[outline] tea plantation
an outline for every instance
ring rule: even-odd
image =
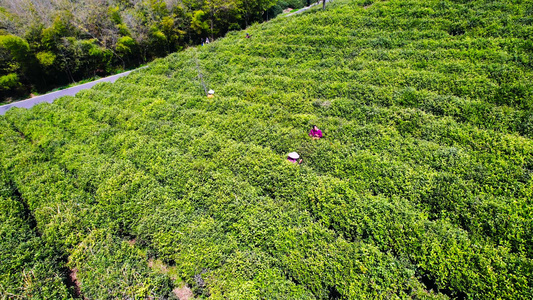
[[[0,119],[0,298],[65,299],[177,299],[173,291],[187,285],[198,299],[532,299],[533,290],[533,3],[525,0],[502,1],[468,0],[336,0],[327,7],[249,27],[250,39],[236,31],[211,44],[170,55],[129,76],[29,110],[13,109]],[[324,139],[312,140],[306,134],[315,123],[324,133]],[[301,165],[288,163],[286,155],[294,150],[304,158]],[[215,89],[215,98],[207,98],[198,73],[209,89]]]

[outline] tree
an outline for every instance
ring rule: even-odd
[[[242,0],[239,4],[241,7],[240,11],[244,12],[245,27],[247,27],[251,21],[257,20],[258,21],[262,20],[264,13],[278,2],[277,0]],[[257,19],[253,18],[257,16]],[[267,18],[268,20],[268,15]]]
[[[86,35],[91,39],[95,39],[101,47],[111,51],[122,64],[124,67],[124,62],[120,56],[114,51],[119,38],[119,29],[115,24],[121,22],[120,16],[113,7],[109,7],[106,0],[85,0],[84,5],[81,6],[76,4],[75,2],[71,2],[72,22],[80,32]]]
[[[57,55],[57,69],[61,72],[65,73],[68,81],[75,82],[73,72],[75,68],[72,63],[76,60],[72,58],[71,52],[67,49],[69,44],[65,40],[66,37],[76,36],[77,32],[71,21],[73,16],[68,11],[64,11],[56,16],[51,26],[41,30],[41,46],[45,51],[49,51]],[[63,83],[64,79],[58,79]]]
[[[0,36],[0,61],[1,65],[0,70],[0,91],[4,92],[8,92],[20,87],[21,85],[20,78],[25,74],[29,74],[35,60],[30,51],[29,44],[22,38],[12,35]]]
[[[202,35],[208,31],[209,27],[209,25],[205,19],[206,14],[205,12],[201,10],[197,10],[192,13],[191,22],[190,28],[196,32],[197,34]]]
[[[0,8],[0,34],[7,34],[11,33],[12,34],[16,32],[17,28],[14,16],[9,13],[5,8],[1,7]]]
[[[12,58],[22,66],[27,66],[28,60],[30,53],[30,48],[28,43],[23,39],[19,37],[12,35],[5,35],[0,37],[0,46],[6,49],[10,54]]]
[[[219,16],[217,15],[222,12],[227,12],[237,7],[235,0],[205,0],[205,10],[209,13],[210,27],[210,33],[212,40],[214,40],[215,28],[214,26],[215,18]]]
[[[5,35],[0,37],[0,48],[4,48],[5,53],[10,56],[4,59],[11,62],[4,66],[8,72],[19,72],[26,73],[30,69],[32,62],[30,48],[28,43],[23,39],[19,37],[12,35]],[[12,79],[15,77],[11,76],[10,78]]]
[[[20,86],[21,84],[18,75],[15,73],[11,73],[6,75],[0,76],[0,91],[9,91]]]

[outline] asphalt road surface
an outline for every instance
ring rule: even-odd
[[[310,6],[305,7],[299,10],[286,15],[286,17],[292,16],[293,15],[302,13],[319,4],[320,4],[320,1],[315,3],[310,5]],[[334,0],[324,0],[326,1],[326,3],[333,1]]]
[[[109,82],[113,83],[120,77],[126,76],[136,70],[132,70],[115,75],[100,79],[95,81],[54,92],[20,101],[0,106],[0,115],[4,115],[10,108],[15,107],[25,108],[28,109],[32,107],[37,104],[44,102],[52,103],[56,99],[60,97],[69,95],[72,96],[76,95],[80,90],[88,89],[101,82]]]

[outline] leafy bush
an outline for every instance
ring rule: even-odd
[[[99,230],[95,230],[82,241],[70,256],[69,266],[76,270],[76,276],[85,297],[96,299],[137,298],[143,299],[150,298],[169,298],[172,284],[171,280],[164,275],[151,272],[148,266],[146,258],[143,252],[130,243],[116,238]]]
[[[519,21],[525,4],[484,1],[409,1],[369,2],[330,2],[326,11],[315,10],[290,18],[280,18],[250,27],[251,40],[237,32],[201,48],[176,53],[122,79],[29,110],[13,109],[0,119],[0,158],[7,180],[2,197],[18,194],[34,217],[40,249],[53,249],[43,257],[56,259],[60,267],[76,268],[82,295],[89,298],[170,297],[172,289],[181,282],[188,285],[198,297],[248,299],[335,299],[416,298],[529,299],[533,282],[533,243],[530,201],[533,197],[533,155],[530,70],[522,59],[524,27]],[[148,267],[152,257],[174,269],[174,281]],[[326,136],[317,141],[308,139],[307,132],[316,123]],[[286,162],[286,153],[296,151],[304,158],[301,166]],[[198,76],[199,69],[207,86],[216,90],[215,98],[206,98]],[[464,32],[453,36],[447,29],[459,24]],[[3,272],[16,277],[14,268]]]
[[[0,266],[0,294],[4,297],[10,298],[57,299],[71,299],[71,293],[65,284],[65,277],[61,268],[62,260],[61,254],[39,237],[33,226],[35,225],[30,212],[23,205],[13,189],[5,170],[0,169],[0,258],[2,262]]]

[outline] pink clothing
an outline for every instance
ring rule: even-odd
[[[308,135],[311,137],[315,137],[322,138],[322,133],[320,129],[314,130],[316,129],[312,129],[309,133]]]
[[[297,162],[297,159],[295,159],[289,157],[286,159],[290,162],[295,163]]]

